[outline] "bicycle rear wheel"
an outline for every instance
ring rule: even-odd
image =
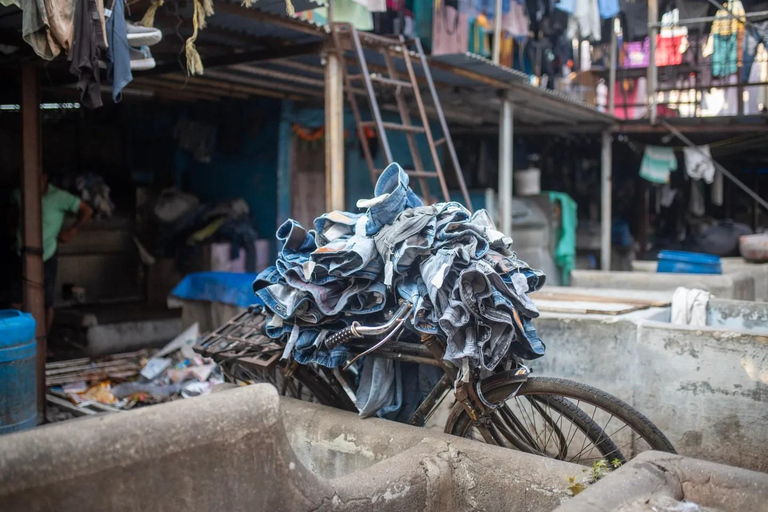
[[[589,465],[602,459],[614,465],[623,464],[642,452],[650,449],[675,453],[674,447],[659,429],[642,414],[618,398],[587,385],[559,378],[533,377],[521,384],[512,380],[512,372],[504,372],[484,380],[481,389],[486,400],[502,405],[491,417],[490,424],[484,425],[473,421],[460,404],[456,404],[446,424],[445,433],[482,440],[489,442],[488,435],[485,439],[478,435],[480,427],[490,428],[497,444],[553,458]]]

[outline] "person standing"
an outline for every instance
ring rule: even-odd
[[[76,196],[49,183],[47,173],[43,172],[41,176],[42,245],[44,270],[44,283],[47,333],[51,330],[54,314],[53,305],[54,301],[57,269],[57,252],[59,243],[67,243],[74,239],[80,230],[90,219],[93,214],[93,209]],[[13,200],[17,207],[16,253],[19,257],[17,268],[12,284],[12,292],[13,308],[22,309],[23,283],[24,279],[21,258],[23,248],[22,225],[20,221],[21,203],[21,193],[17,188],[14,192]],[[66,214],[73,214],[77,216],[76,222],[68,229],[62,230]]]

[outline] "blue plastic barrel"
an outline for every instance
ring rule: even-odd
[[[722,274],[721,260],[719,256],[701,253],[678,251],[664,250],[659,253],[657,272],[662,273],[681,273],[704,274]]]
[[[36,322],[30,314],[14,310],[0,310],[0,434],[35,427],[37,420],[37,409],[36,376],[37,372],[36,357],[37,348],[35,336]]]

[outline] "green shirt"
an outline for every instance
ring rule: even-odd
[[[80,198],[49,183],[47,192],[42,196],[42,234],[43,260],[46,261],[55,255],[58,245],[58,237],[61,230],[66,213],[76,214],[79,210]],[[23,244],[22,239],[22,227],[20,222],[17,232],[17,247],[19,251]],[[17,205],[21,205],[20,196],[20,191],[16,190],[13,195]]]

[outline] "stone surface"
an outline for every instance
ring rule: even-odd
[[[645,452],[629,463],[590,486],[584,491],[558,508],[555,512],[594,512],[615,511],[630,512],[661,511],[688,512],[737,511],[768,512],[768,475],[746,470],[685,457],[657,452]],[[678,507],[681,503],[686,506]]]
[[[652,273],[640,272],[574,270],[571,274],[571,286],[586,288],[606,288],[626,290],[673,290],[679,286],[703,289],[709,291],[719,298],[745,300],[755,300],[755,279],[752,273],[745,271],[735,271],[731,273],[721,275]]]

